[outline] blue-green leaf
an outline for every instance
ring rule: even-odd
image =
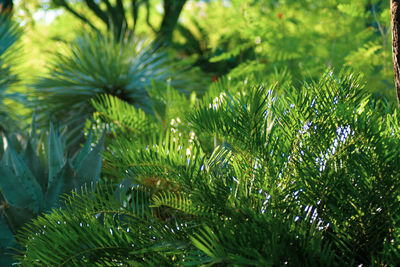
[[[46,205],[46,209],[51,209],[52,207],[56,207],[59,199],[60,195],[71,192],[72,190],[81,186],[81,184],[77,176],[77,174],[73,169],[71,165],[70,161],[67,161],[60,171],[57,174],[50,185],[46,193],[45,200]]]
[[[4,218],[0,217],[0,249],[3,248],[7,248],[13,244],[14,238],[13,234],[9,228],[7,224],[3,219]]]
[[[45,190],[47,186],[47,179],[45,171],[39,157],[35,151],[31,142],[31,139],[28,139],[28,141],[25,150],[23,151],[22,158],[26,163],[30,169],[32,173],[36,178],[40,185],[43,191],[44,190]]]
[[[8,227],[5,221],[0,217],[0,266],[11,266],[13,259],[11,254],[11,250],[7,248],[12,246],[14,242],[14,237],[12,233]],[[10,253],[10,255],[6,254]]]
[[[48,185],[49,187],[56,174],[57,174],[64,164],[64,154],[62,142],[61,137],[55,133],[55,130],[52,123],[50,121],[50,129],[48,149],[49,174],[48,179]]]
[[[92,149],[86,158],[82,161],[80,165],[77,169],[78,176],[82,179],[82,184],[87,183],[96,182],[98,179],[100,175],[101,169],[101,152],[102,152],[105,135],[106,132],[104,131],[99,141],[96,146]]]
[[[29,188],[29,183],[22,172],[21,175],[14,174],[10,168],[5,166],[0,165],[0,185],[1,191],[7,203],[19,207],[26,207],[34,211],[38,210],[39,206],[35,205],[38,201],[38,197],[34,195],[32,188]]]
[[[3,172],[8,174],[9,173],[14,174],[14,177],[18,177],[19,181],[19,194],[21,194],[21,187],[26,191],[22,194],[29,196],[34,202],[29,206],[34,212],[38,212],[38,210],[42,207],[43,203],[43,191],[41,187],[32,173],[28,166],[22,160],[15,150],[11,142],[7,139],[8,143],[8,147],[7,151],[9,159],[8,164],[2,164]],[[3,182],[6,184],[11,183],[16,183],[15,179],[11,181],[4,177],[1,177]]]
[[[77,157],[73,161],[75,168],[79,169],[83,161],[88,155],[90,153],[92,138],[92,130],[90,130],[88,135],[86,141],[80,151],[80,152]]]

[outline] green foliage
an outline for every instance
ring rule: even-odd
[[[145,149],[150,144],[165,144],[165,139],[175,138],[186,140],[184,144],[191,144],[196,137],[193,131],[190,131],[189,123],[184,115],[186,111],[194,107],[195,96],[194,92],[189,99],[183,94],[174,89],[169,86],[158,85],[153,82],[151,88],[148,88],[149,99],[152,109],[150,113],[145,112],[112,95],[104,95],[99,97],[92,102],[95,111],[91,119],[87,121],[86,132],[92,131],[97,139],[101,134],[101,129],[106,129],[107,133],[105,141],[106,153],[111,159],[115,157],[114,152],[118,146],[116,143],[122,140],[139,149]],[[109,166],[106,158],[105,161],[105,172],[115,178],[124,178],[114,173],[116,166]],[[124,155],[120,155],[123,162]]]
[[[84,11],[76,9],[76,2],[65,0],[52,0],[51,3],[57,7],[62,7],[68,12],[89,26],[94,30],[100,32],[95,22],[99,22],[105,26],[115,36],[117,40],[130,35],[135,32],[139,23],[147,24],[148,28],[156,34],[159,41],[168,42],[172,39],[172,34],[184,5],[187,0],[181,0],[177,1],[173,0],[155,1],[146,0],[138,1],[134,0],[128,3],[121,0],[113,1],[105,0],[101,3],[92,0],[88,0],[83,3],[86,7]],[[158,28],[152,25],[153,17],[159,18],[160,12],[156,12],[154,5],[158,3],[157,8],[163,8],[161,22]],[[95,17],[88,18],[85,12],[90,11]],[[145,13],[146,11],[146,15],[141,15]]]
[[[345,264],[390,264],[398,259],[398,215],[400,182],[398,169],[400,156],[400,130],[397,112],[377,110],[378,104],[372,100],[355,75],[344,73],[337,76],[330,70],[317,82],[306,83],[300,88],[286,87],[279,98],[272,87],[245,85],[233,95],[228,91],[220,92],[216,98],[205,97],[187,118],[190,122],[188,129],[205,137],[192,139],[185,135],[174,135],[169,131],[154,142],[133,138],[138,131],[123,132],[123,128],[132,121],[117,113],[130,110],[141,120],[145,120],[145,115],[112,97],[105,97],[95,104],[96,109],[112,116],[113,127],[124,134],[116,138],[104,155],[108,165],[125,182],[118,187],[101,185],[96,193],[85,192],[66,198],[66,207],[34,220],[19,233],[18,242],[23,248],[16,257],[24,265],[91,264],[97,265],[124,264],[202,265],[211,264],[239,266],[251,265],[274,266],[278,265],[327,266],[341,266]],[[219,144],[210,155],[201,149],[212,142],[214,136]],[[150,117],[147,126],[153,125]]]
[[[118,264],[122,262],[137,266],[155,265],[170,266],[176,259],[173,254],[179,254],[181,245],[178,236],[185,236],[185,231],[175,230],[176,237],[162,244],[158,244],[158,237],[167,236],[179,226],[173,223],[167,223],[152,218],[153,211],[149,206],[149,196],[147,191],[142,188],[117,187],[119,192],[115,193],[115,186],[99,186],[94,194],[89,194],[86,189],[82,195],[75,193],[65,199],[65,209],[53,211],[52,215],[47,215],[38,218],[35,225],[27,225],[24,229],[25,233],[33,231],[38,233],[27,253],[28,257],[22,257],[18,259],[23,265],[72,265],[91,264],[99,266]],[[45,245],[45,250],[49,251],[53,249],[56,255],[42,254],[39,245]],[[17,236],[19,242],[24,242],[25,234]],[[68,240],[64,245],[58,242],[67,236]],[[38,255],[43,255],[40,261],[35,261]],[[52,244],[50,240],[59,240]]]
[[[21,30],[15,22],[10,19],[10,17],[5,14],[0,14],[0,131],[9,130],[15,131],[17,129],[17,125],[16,121],[17,117],[12,115],[14,113],[7,103],[4,103],[6,99],[18,100],[20,96],[15,93],[11,93],[9,89],[19,80],[13,69],[13,54],[18,51],[15,45],[21,34]]]
[[[345,66],[350,67],[356,72],[365,74],[368,90],[395,102],[395,94],[393,90],[393,74],[391,58],[391,41],[389,1],[347,0],[329,0],[295,1],[290,0],[268,1],[240,0],[224,1],[220,0],[195,7],[187,13],[188,21],[186,27],[190,29],[195,37],[204,39],[203,35],[207,36],[205,45],[209,50],[206,55],[211,56],[210,61],[218,63],[222,66],[229,63],[234,69],[217,70],[217,74],[225,74],[230,71],[229,76],[244,78],[260,72],[265,76],[277,70],[287,69],[294,78],[294,82],[301,84],[303,80],[316,80],[324,72],[327,67],[338,70]]]
[[[108,147],[108,143],[112,141],[115,137],[128,136],[132,141],[140,143],[145,143],[150,140],[159,133],[161,129],[154,118],[140,109],[138,109],[117,97],[110,95],[102,95],[91,101],[95,110],[91,119],[86,122],[86,132],[94,131],[95,137],[100,137],[102,129],[106,129],[107,133],[106,144],[106,148]]]
[[[122,43],[109,36],[102,36],[85,34],[72,43],[69,51],[65,54],[57,54],[46,77],[42,77],[35,85],[35,99],[32,104],[36,107],[39,114],[39,120],[46,122],[50,116],[62,126],[68,126],[69,136],[69,143],[75,144],[81,138],[80,134],[86,120],[93,111],[90,100],[101,94],[110,94],[118,97],[148,112],[152,111],[146,88],[151,86],[151,82],[164,83],[170,82],[171,86],[180,89],[189,88],[191,81],[182,74],[185,67],[181,64],[170,61],[166,52],[157,51],[150,45],[146,45],[142,42],[137,40],[128,40]]]
[[[31,133],[27,142],[20,151],[14,145],[18,140],[7,137],[7,144],[0,163],[0,183],[1,215],[0,219],[3,239],[1,245],[2,250],[12,244],[13,235],[9,233],[14,233],[26,223],[39,214],[57,206],[60,195],[71,192],[74,188],[79,188],[85,184],[95,183],[99,180],[101,168],[101,158],[102,140],[91,149],[92,144],[90,136],[78,154],[72,157],[65,153],[64,141],[60,133],[51,125],[45,136],[39,137],[36,133],[35,121],[33,122]]]
[[[149,266],[394,266],[400,261],[400,117],[387,90],[393,93],[388,2],[364,0],[236,0],[188,2],[172,46],[167,50],[124,34],[135,27],[135,35],[149,37],[155,33],[168,45],[178,16],[185,1],[163,1],[164,14],[156,14],[157,1],[91,1],[54,1],[84,16],[83,21],[100,32],[102,23],[109,30],[108,35],[84,33],[68,44],[77,32],[65,33],[76,21],[56,34],[51,33],[54,25],[64,25],[68,18],[65,14],[35,37],[54,36],[55,40],[45,42],[41,49],[52,52],[52,62],[31,87],[25,86],[31,101],[28,107],[38,111],[38,130],[34,119],[29,136],[16,131],[6,118],[13,118],[15,108],[8,102],[28,81],[17,83],[18,79],[36,75],[33,67],[30,75],[13,69],[14,44],[20,36],[19,26],[8,18],[0,18],[0,265],[10,266],[12,249],[15,263],[25,266],[114,266],[118,265]],[[206,72],[221,75],[211,80],[190,65],[195,61]],[[145,23],[151,28],[162,19],[160,32],[146,33]],[[30,5],[41,10],[54,8],[39,0]],[[96,15],[84,13],[90,3],[97,11]],[[28,9],[28,4],[18,2],[17,7]],[[209,86],[207,92],[200,91],[205,83]],[[68,46],[61,48],[57,42],[65,42]],[[32,16],[30,26],[37,12],[28,12]],[[25,68],[32,65],[34,53]],[[334,69],[345,69],[336,74]]]

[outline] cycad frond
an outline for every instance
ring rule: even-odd
[[[179,181],[180,186],[187,188],[191,188],[198,172],[199,172],[204,160],[202,150],[193,144],[188,144],[184,139],[168,131],[165,135],[161,135],[161,138],[154,144],[145,145],[133,143],[130,139],[121,138],[116,140],[115,143],[111,144],[109,150],[104,156],[110,166],[113,166],[121,171],[125,178],[129,177],[140,184],[146,184],[155,188],[153,189],[166,187],[173,190],[175,183]]]
[[[103,95],[92,101],[92,105],[96,111],[93,115],[93,119],[96,123],[95,128],[103,128],[101,124],[106,124],[109,131],[113,131],[116,136],[122,134],[128,135],[132,138],[137,139],[144,139],[158,130],[153,118],[140,109],[138,109],[117,97],[110,95]]]
[[[172,239],[168,233],[175,225],[160,222],[151,217],[152,211],[148,205],[148,193],[140,188],[131,188],[128,195],[134,197],[128,198],[126,194],[127,190],[121,187],[116,194],[115,187],[110,185],[100,185],[96,191],[90,194],[86,188],[82,194],[74,193],[66,199],[64,210],[53,210],[51,214],[39,217],[25,227],[17,237],[17,241],[26,245],[26,250],[20,252],[17,258],[25,266],[36,265],[78,266],[84,264],[89,264],[95,266],[116,266],[122,264],[126,264],[142,266],[157,263],[167,266],[172,265],[178,258],[173,256],[181,254],[179,251],[182,244],[177,237]],[[177,229],[174,236],[178,237],[181,232]],[[53,252],[50,254],[43,254],[44,250]],[[163,240],[163,236],[169,236],[169,240]],[[36,233],[34,238],[29,237],[32,233]],[[185,231],[181,231],[183,236]]]
[[[198,205],[194,205],[192,201],[187,194],[179,193],[165,192],[161,192],[161,193],[154,195],[152,199],[154,207],[169,207],[174,209],[174,210],[182,212],[186,216],[205,216],[203,217],[217,216],[210,207],[207,207]]]
[[[335,253],[328,245],[324,243],[316,221],[312,220],[313,208],[297,217],[286,217],[271,211],[274,216],[247,214],[248,218],[241,216],[227,218],[224,223],[215,223],[209,226],[205,226],[196,231],[190,238],[196,248],[204,252],[209,257],[203,257],[198,259],[203,264],[223,264],[235,266],[270,266],[292,264],[304,266],[334,266]],[[305,219],[298,219],[301,217]]]
[[[192,120],[196,129],[218,135],[224,142],[224,146],[233,153],[229,158],[229,166],[234,169],[231,173],[236,181],[230,188],[236,198],[240,196],[240,203],[247,207],[257,199],[262,200],[262,193],[268,205],[297,213],[306,207],[315,207],[317,219],[329,225],[323,237],[334,244],[333,248],[341,253],[342,260],[369,263],[367,256],[373,250],[376,256],[382,248],[385,237],[388,238],[393,227],[393,218],[390,211],[398,210],[399,174],[395,166],[400,166],[399,143],[395,137],[398,133],[398,115],[394,114],[383,114],[370,105],[369,95],[363,89],[357,76],[344,73],[337,76],[328,71],[319,82],[305,86],[301,89],[289,88],[282,97],[263,105],[260,113],[251,113],[253,107],[261,106],[255,100],[268,96],[268,92],[260,93],[253,89],[243,97],[220,96],[215,103],[205,103],[195,111]],[[273,121],[269,127],[250,127],[253,118],[258,125],[268,124],[268,114],[272,114]]]
[[[193,114],[190,119],[193,123],[195,129],[212,134],[216,134],[229,143],[234,148],[250,150],[250,152],[257,153],[260,147],[267,143],[274,120],[273,116],[270,110],[273,103],[273,99],[272,90],[266,90],[263,86],[249,90],[245,90],[238,92],[238,96],[229,95],[229,92],[223,92],[214,99],[212,103],[204,103],[202,107],[197,109]]]
[[[108,216],[103,212],[85,206],[92,198],[102,205],[110,199],[87,195],[90,199],[76,202],[68,211],[74,219],[74,229],[80,229],[79,223],[89,222],[104,229],[97,230],[105,236],[108,229],[136,226],[140,235],[132,236],[141,247],[139,260],[135,250],[126,254],[122,239],[131,240],[125,233],[117,239],[123,250],[107,252],[94,259],[80,253],[80,262],[93,262],[114,259],[122,260],[122,256],[143,265],[144,252],[155,262],[167,262],[180,265],[213,264],[240,266],[251,265],[270,266],[291,265],[314,266],[341,266],[345,264],[389,264],[397,255],[398,249],[390,240],[398,240],[400,176],[399,118],[397,114],[385,113],[387,109],[376,109],[355,76],[343,74],[337,76],[328,72],[319,82],[299,88],[286,89],[284,97],[272,97],[273,93],[259,87],[242,88],[244,92],[237,96],[228,95],[218,98],[218,107],[206,102],[199,105],[189,117],[192,124],[187,127],[198,134],[218,135],[220,143],[209,156],[202,151],[202,142],[211,142],[201,138],[191,143],[185,138],[169,131],[153,144],[135,144],[127,135],[117,139],[105,154],[106,159],[132,189],[125,191],[128,199],[109,209],[114,216]],[[33,243],[35,235],[26,231],[20,245],[28,244],[27,250],[35,251],[30,260],[45,257],[39,243]],[[141,217],[118,215],[119,210],[124,211],[130,202],[135,203],[135,214],[140,213]],[[146,188],[146,200],[137,195],[136,188]],[[96,221],[85,212],[105,214]],[[96,241],[82,241],[81,248],[85,249]],[[106,237],[98,247],[112,245]],[[49,221],[40,221],[34,224],[36,230]],[[95,239],[101,239],[101,235],[92,234]],[[154,236],[160,243],[150,241]],[[141,207],[141,203],[149,203],[146,207]],[[77,230],[70,231],[73,236]]]

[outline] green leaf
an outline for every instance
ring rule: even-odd
[[[6,222],[0,216],[0,252],[2,248],[7,248],[12,245],[14,241],[14,237],[12,232],[10,230]]]
[[[45,174],[45,171],[39,157],[35,151],[32,144],[31,139],[28,139],[28,141],[25,149],[23,152],[22,157],[23,161],[27,164],[32,173],[36,178],[40,185],[42,189],[42,190],[46,190],[48,180]]]
[[[100,175],[101,169],[101,153],[103,149],[103,145],[106,131],[104,131],[99,141],[95,147],[94,147],[76,170],[78,175],[82,180],[81,179],[82,184],[93,182],[96,182]]]
[[[32,117],[32,121],[31,123],[29,136],[29,140],[31,143],[33,148],[35,148],[38,144],[38,139],[37,130],[37,126],[36,111],[34,111]]]
[[[92,130],[90,130],[88,135],[86,139],[86,141],[80,151],[80,152],[77,157],[73,160],[73,164],[77,169],[80,168],[81,165],[83,161],[88,155],[90,152],[92,141]]]
[[[14,174],[10,168],[2,165],[0,165],[0,185],[1,191],[7,203],[14,205],[18,207],[26,207],[33,211],[38,211],[39,208],[38,197],[30,186],[30,184],[26,174],[22,173],[19,175]]]
[[[212,57],[209,61],[213,63],[217,62],[230,59],[230,58],[238,56],[240,53],[254,46],[255,45],[251,42],[247,43],[246,43],[239,45],[238,45],[233,49],[220,55]]]
[[[13,234],[8,227],[5,221],[0,217],[0,266],[11,266],[13,259],[11,252],[12,251],[8,248],[11,247],[14,243],[14,238]]]
[[[36,216],[37,216],[38,213],[33,211],[27,207],[20,207],[7,203],[7,207],[4,211],[5,217],[4,215],[4,219],[7,223],[11,231],[14,233],[16,232],[29,221]]]
[[[9,150],[10,149],[5,149],[4,154],[3,152],[3,156],[1,160],[1,164],[5,166],[8,166],[10,164],[11,160],[11,154]]]
[[[57,206],[57,201],[58,203],[59,198],[62,194],[69,193],[74,189],[79,187],[82,185],[79,180],[76,173],[73,169],[70,161],[67,161],[62,168],[56,175],[49,187],[46,193],[45,198],[46,210],[50,209],[53,207]]]
[[[61,125],[68,126],[68,131],[80,134],[85,121],[93,111],[90,100],[102,94],[110,94],[150,112],[151,107],[146,89],[152,80],[163,83],[171,76],[175,79],[171,82],[179,89],[191,89],[190,84],[194,76],[186,74],[186,63],[169,60],[167,54],[154,49],[151,45],[145,45],[141,42],[127,40],[121,43],[114,40],[112,36],[103,36],[84,34],[71,43],[67,53],[59,53],[55,55],[55,59],[49,67],[50,72],[45,77],[41,77],[35,85],[36,97],[30,107],[37,108],[39,125],[45,124],[49,119],[48,113]]]
[[[57,174],[64,164],[64,154],[62,142],[61,137],[55,133],[55,130],[53,126],[52,122],[50,122],[50,132],[49,136],[48,155],[49,171],[48,182],[48,186],[53,183],[54,176]]]
[[[28,195],[34,202],[28,206],[35,212],[38,212],[42,206],[43,202],[43,191],[40,185],[37,181],[28,167],[22,160],[13,147],[11,142],[7,138],[8,144],[9,161],[7,165],[2,164],[3,170],[7,175],[11,174],[19,178],[10,178],[2,177],[2,180],[5,186],[10,186],[10,188],[14,188],[14,186],[18,186],[14,189],[19,189],[19,193],[21,196],[21,187],[26,191],[22,194],[25,196]],[[16,179],[19,179],[18,184],[14,185],[17,183]],[[13,201],[17,201],[14,198]]]

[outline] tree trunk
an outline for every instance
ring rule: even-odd
[[[177,25],[180,14],[187,0],[164,0],[164,14],[158,34],[156,40],[157,40],[164,43],[168,45],[172,42],[172,37],[173,31]]]
[[[400,0],[391,0],[391,14],[392,36],[392,46],[393,60],[395,80],[395,85],[397,93],[397,97],[400,105],[400,49],[400,35],[399,37],[400,31]]]

